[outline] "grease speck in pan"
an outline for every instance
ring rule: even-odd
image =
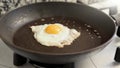
[[[41,52],[53,54],[56,53],[58,54],[59,52],[59,54],[64,53],[71,53],[78,52],[90,49],[96,47],[101,44],[102,44],[102,37],[98,30],[96,28],[92,28],[92,26],[90,25],[91,27],[89,28],[86,26],[90,24],[87,24],[83,21],[80,20],[76,18],[70,17],[66,17],[56,16],[54,17],[49,17],[45,18],[44,17],[45,21],[41,21],[41,19],[36,20],[34,21],[30,21],[32,22],[28,23],[20,28],[21,29],[18,29],[13,38],[13,41],[15,45],[20,47],[22,48],[29,49],[29,50]],[[36,22],[37,24],[38,25],[47,24],[51,23],[49,22],[56,23],[54,22],[59,22],[60,20],[60,24],[62,24],[70,28],[72,28],[76,29],[76,30],[81,32],[81,36],[76,39],[70,46],[65,46],[64,48],[52,47],[47,47],[40,44],[35,40],[33,36],[33,32],[31,31],[30,26],[34,25],[37,25],[35,24]],[[51,20],[51,18],[54,18],[54,20]],[[89,29],[89,31],[86,31],[86,29]],[[99,33],[99,35],[95,34],[98,33]],[[92,37],[95,39],[90,38]],[[75,27],[72,26],[75,25]],[[72,22],[75,21],[74,23]],[[69,19],[69,23],[68,21]],[[67,25],[66,23],[67,21]],[[92,34],[89,34],[90,33]]]

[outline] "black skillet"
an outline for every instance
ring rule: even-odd
[[[116,31],[116,26],[113,20],[108,16],[104,13],[96,9],[83,4],[68,3],[62,2],[45,2],[41,3],[38,3],[25,6],[22,7],[14,10],[6,14],[0,21],[0,36],[1,38],[14,52],[23,56],[31,59],[37,61],[44,63],[62,64],[65,63],[74,62],[78,59],[80,59],[86,55],[97,52],[104,48],[106,46],[111,42],[114,35]],[[65,46],[64,48],[52,47],[47,47],[40,44],[33,38],[33,33],[32,33],[30,28],[29,27],[33,25],[42,25],[46,23],[55,23],[57,22],[69,27],[70,28],[74,28],[81,33],[80,37],[75,40],[70,46]],[[41,21],[41,19],[45,19],[45,21]],[[53,18],[54,18],[54,20],[50,19]]]

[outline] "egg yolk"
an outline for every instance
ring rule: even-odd
[[[51,24],[47,26],[45,30],[48,34],[58,34],[60,32],[61,28],[59,25],[53,24]]]

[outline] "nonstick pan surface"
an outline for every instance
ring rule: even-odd
[[[1,21],[0,25],[1,37],[6,43],[10,44],[10,46],[18,48],[22,50],[36,53],[45,54],[50,54],[54,55],[57,54],[57,55],[81,53],[84,52],[88,52],[95,49],[106,46],[105,44],[107,44],[111,39],[115,32],[115,25],[112,19],[102,12],[98,10],[87,6],[82,4],[69,3],[59,2],[50,2],[46,3],[38,3],[22,7],[13,11],[9,13],[5,16],[3,18]],[[40,44],[33,38],[33,34],[30,28],[30,26],[35,25],[42,25],[47,23],[60,23],[70,28],[74,28],[75,29],[81,33],[80,37],[75,40],[70,46],[65,46],[64,48],[52,47],[47,47]],[[41,19],[45,19],[45,21],[41,21]],[[54,18],[54,20],[50,19],[53,18]]]
[[[36,21],[31,22],[23,26],[15,33],[14,38],[13,40],[16,45],[24,48],[36,51],[50,53],[67,53],[78,52],[89,49],[96,47],[102,43],[102,37],[97,29],[96,29],[82,21],[80,21],[80,20],[76,18],[64,17],[49,17],[47,18],[43,18]],[[50,23],[59,23],[66,26],[70,28],[74,28],[75,29],[81,33],[80,37],[75,40],[74,41],[71,45],[65,46],[63,48],[53,47],[54,46],[49,47],[42,45],[35,40],[33,36],[34,36],[33,32],[32,32],[30,27],[34,25],[41,25],[48,24]],[[50,19],[54,18],[54,20],[52,20]],[[41,21],[44,19],[46,21]]]

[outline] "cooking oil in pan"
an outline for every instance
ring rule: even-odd
[[[68,53],[79,52],[81,51],[90,49],[98,46],[101,45],[102,41],[102,37],[98,30],[97,29],[92,27],[92,26],[88,24],[84,24],[86,23],[76,18],[71,17],[67,17],[55,16],[56,17],[51,17],[43,18],[36,20],[26,24],[26,25],[23,26],[19,29],[17,31],[14,36],[13,41],[15,45],[20,47],[23,48],[35,51],[50,53]],[[50,23],[59,23],[70,28],[74,28],[75,29],[81,33],[80,37],[75,40],[74,40],[72,44],[68,46],[66,46],[63,48],[51,47],[44,46],[39,43],[35,40],[33,36],[33,32],[31,31],[30,26],[37,25],[49,24]]]

